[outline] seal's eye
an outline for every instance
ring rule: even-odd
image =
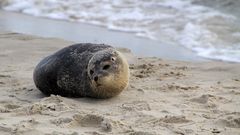
[[[91,75],[95,72],[93,70],[90,70],[90,75]]]
[[[113,57],[110,59],[113,61],[115,61],[115,58]]]
[[[103,70],[106,70],[110,68],[110,65],[105,65],[103,68]]]

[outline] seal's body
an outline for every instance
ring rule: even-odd
[[[85,44],[78,44],[66,47],[51,55],[43,59],[35,68],[33,77],[36,87],[45,94],[49,95],[52,94],[71,97],[86,97],[103,98],[107,98],[112,97],[118,94],[128,85],[129,75],[129,69],[127,61],[123,58],[122,54],[112,47],[108,45],[98,44],[93,44],[87,43]]]

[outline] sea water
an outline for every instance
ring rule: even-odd
[[[240,26],[238,23],[238,18],[231,14],[224,13],[217,9],[205,6],[199,4],[199,0],[121,0],[62,0],[5,0],[2,4],[2,9],[10,11],[14,11],[41,17],[46,17],[54,19],[58,19],[92,24],[102,26],[112,30],[117,30],[126,32],[130,32],[139,36],[167,43],[180,45],[192,50],[198,55],[202,57],[213,59],[236,62],[240,62]],[[214,0],[218,2],[222,0]]]

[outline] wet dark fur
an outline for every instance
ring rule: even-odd
[[[63,96],[78,97],[83,97],[88,96],[93,94],[90,87],[90,79],[87,74],[87,69],[88,63],[92,56],[97,52],[104,49],[112,48],[111,46],[100,44],[93,44],[87,43],[85,44],[76,44],[62,49],[52,55],[45,58],[39,63],[35,69],[33,76],[36,87],[45,94],[49,95],[54,94]]]

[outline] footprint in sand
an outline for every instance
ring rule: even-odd
[[[134,131],[128,135],[156,135],[158,133],[153,132],[141,131]]]
[[[10,78],[11,76],[10,75],[6,75],[0,74],[0,78]]]
[[[62,113],[63,112],[67,112],[65,111],[71,110],[71,107],[64,103],[62,97],[56,96],[51,96],[49,97],[44,98],[39,102],[35,103],[26,107],[21,107],[23,108],[16,109],[16,113],[20,114],[19,115],[23,114],[23,115],[27,114],[32,115],[36,114],[51,115],[56,116]]]
[[[202,95],[202,96],[190,99],[190,101],[202,104],[206,104],[207,103],[209,99],[209,95]]]
[[[67,134],[62,132],[57,131],[53,131],[53,132],[45,134],[43,135],[80,135],[76,132],[71,133]]]
[[[167,84],[164,86],[162,86],[166,88],[164,89],[171,90],[185,90],[183,91],[188,90],[195,90],[199,88],[199,86],[189,86],[181,84],[180,84],[170,83],[172,84]]]
[[[31,120],[23,120],[18,123],[19,124],[14,124],[11,133],[14,134],[18,135],[19,134],[40,134],[41,132],[35,129],[35,126],[40,123],[34,119],[29,119]]]
[[[134,102],[126,103],[122,104],[121,108],[128,111],[141,111],[145,110],[146,111],[150,111],[151,109],[149,104],[145,101],[132,101]]]
[[[160,74],[160,78],[158,79],[172,78],[180,79],[178,78],[183,77],[187,76],[183,73],[184,69],[182,70],[176,69],[178,68],[173,68],[173,70],[166,70],[164,73],[163,70]]]
[[[16,109],[22,107],[19,105],[17,105],[13,103],[9,102],[3,102],[5,103],[1,103],[0,110],[1,113],[8,113],[14,111]]]
[[[78,128],[79,126],[82,128],[91,129],[92,132],[94,127],[94,131],[96,131],[96,133],[103,132],[120,133],[125,133],[132,132],[132,131],[131,127],[125,124],[120,121],[117,120],[117,121],[110,119],[104,117],[97,114],[76,114],[73,116],[73,120],[69,123],[67,127],[70,128]],[[92,133],[90,131],[86,133]]]
[[[0,86],[6,84],[2,81],[0,81]]]
[[[62,125],[67,124],[73,121],[73,119],[71,118],[66,118],[60,117],[62,118],[54,119],[50,120],[51,123],[57,126],[58,126]]]
[[[187,117],[183,116],[172,116],[166,115],[165,117],[159,118],[154,117],[149,119],[149,120],[146,121],[146,123],[148,123],[154,126],[164,125],[169,124],[182,124],[192,122],[189,120],[185,118]]]
[[[13,76],[6,74],[0,74],[0,88],[2,86],[9,86],[7,87],[5,88],[10,89],[13,87],[8,87],[10,86],[14,86],[15,84],[14,80],[15,81],[12,77]],[[1,71],[4,72],[6,71]]]
[[[111,131],[112,129],[112,124],[106,119],[102,116],[94,114],[87,114],[83,115],[81,114],[77,114],[73,116],[73,120],[70,122],[68,127],[79,127],[77,126],[85,127],[89,127],[96,128],[103,131]]]
[[[164,116],[166,117],[159,119],[163,122],[168,123],[177,123],[175,124],[187,123],[191,121],[189,120],[187,120],[185,116]]]
[[[133,73],[133,77],[134,76],[138,78],[145,78],[150,76],[150,74],[152,74],[156,72],[154,69],[154,65],[150,63],[148,64],[143,64],[135,67],[131,67],[132,69],[136,69],[136,71],[137,72]]]
[[[10,104],[6,104],[3,106],[7,109],[12,110],[22,107],[19,105],[14,104],[8,103]]]
[[[227,115],[221,118],[215,122],[216,124],[223,127],[236,128],[240,128],[240,117],[239,113],[235,113],[237,114],[233,114]]]
[[[0,106],[0,113],[8,113],[12,111],[8,109],[7,109],[4,107]]]
[[[0,54],[0,57],[7,57],[9,55],[4,54]]]

